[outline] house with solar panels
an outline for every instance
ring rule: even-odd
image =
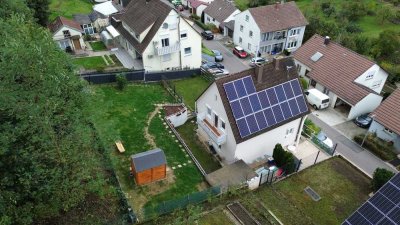
[[[345,112],[345,115],[349,121],[360,115],[374,111],[380,104],[383,98],[380,94],[386,81],[388,74],[378,65],[366,57],[355,52],[337,43],[331,41],[329,37],[325,37],[315,34],[293,54],[298,71],[300,76],[304,77],[309,83],[309,88],[315,88],[324,93],[330,97],[330,108],[338,109]]]
[[[273,155],[274,146],[279,143],[283,146],[297,145],[305,118],[310,111],[305,101],[304,95],[298,79],[298,75],[292,58],[274,59],[273,62],[218,79],[208,87],[196,101],[196,107],[198,128],[197,132],[200,138],[213,147],[224,163],[232,163],[238,160],[242,160],[248,163]]]

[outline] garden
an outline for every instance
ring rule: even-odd
[[[93,10],[92,8],[93,6],[90,0],[51,0],[50,3],[49,8],[50,14],[49,19],[50,21],[54,20],[57,16],[62,16],[71,19],[73,14],[88,14]]]
[[[86,70],[92,70],[101,72],[105,70],[121,68],[122,66],[121,62],[118,59],[114,54],[111,55],[96,56],[88,57],[73,58],[72,62],[79,68]]]

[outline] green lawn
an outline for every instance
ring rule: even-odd
[[[370,179],[365,176],[341,158],[335,157],[303,171],[271,186],[266,186],[249,195],[242,198],[245,203],[257,199],[259,200],[279,218],[285,224],[340,224],[346,218],[366,200],[371,191],[370,187]],[[317,202],[314,201],[303,191],[308,185],[321,196],[321,200]]]
[[[158,114],[151,120],[149,128],[149,133],[154,136],[155,145],[165,151],[169,168],[176,165],[186,163],[188,164],[180,169],[173,170],[173,176],[169,176],[167,180],[148,185],[142,187],[136,186],[133,177],[129,177],[130,155],[149,150],[152,148],[145,137],[144,132],[147,122],[149,114],[155,110],[154,104],[168,102],[172,101],[170,97],[163,89],[160,85],[128,85],[124,91],[117,91],[115,87],[110,85],[105,85],[101,86],[92,86],[92,105],[90,114],[104,144],[110,152],[115,170],[122,188],[127,197],[130,204],[139,216],[143,215],[142,208],[146,205],[161,203],[163,201],[181,197],[199,190],[198,184],[202,182],[202,176],[193,163],[188,163],[189,159],[181,149],[176,141],[164,124]],[[127,152],[122,154],[116,153],[114,142],[116,140],[121,140]]]
[[[220,165],[206,149],[206,148],[199,140],[196,134],[197,124],[191,121],[195,121],[195,118],[194,120],[188,121],[183,125],[179,127],[177,127],[177,131],[185,141],[185,142],[189,147],[196,158],[200,163],[205,171],[208,173],[212,172],[220,168],[221,167]]]
[[[203,53],[210,56],[214,57],[215,55],[211,50],[204,46],[202,46],[202,53]]]
[[[224,225],[233,224],[232,222],[223,211],[222,209],[219,209],[211,212],[209,212],[204,215],[198,220],[198,224],[201,225]]]
[[[194,110],[195,108],[195,102],[196,100],[201,94],[209,85],[209,81],[205,80],[204,78],[200,76],[195,76],[197,77],[180,80],[174,81],[173,82],[176,88],[176,91],[183,97],[185,104]]]
[[[73,62],[76,66],[86,68],[84,69],[91,70],[105,70],[103,69],[107,66],[105,62],[101,56],[95,56],[93,57],[74,58],[73,61]]]
[[[96,41],[94,42],[90,42],[90,44],[93,50],[96,51],[104,51],[108,49],[106,47],[102,41]]]
[[[110,57],[113,61],[115,63],[114,66],[118,67],[122,67],[123,65],[122,64],[116,56],[115,54],[111,54]]]
[[[50,21],[54,20],[57,16],[63,16],[67,18],[72,19],[72,15],[75,14],[88,14],[93,10],[92,7],[93,6],[90,0],[51,0],[49,8],[50,8],[50,15],[49,19]]]

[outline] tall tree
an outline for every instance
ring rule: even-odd
[[[102,185],[102,180],[98,174],[99,163],[95,157],[98,153],[92,150],[94,145],[93,132],[85,118],[85,108],[86,102],[85,85],[74,73],[70,58],[55,45],[48,31],[22,15],[13,15],[7,19],[0,18],[0,72],[0,196],[0,223],[29,224],[34,221],[56,216],[61,212],[67,211],[81,202],[89,192]]]
[[[30,10],[29,9],[26,5],[24,0],[3,0],[1,1],[0,12],[0,18],[6,19],[7,18],[16,13],[19,14],[29,15],[30,14]]]
[[[45,26],[48,24],[49,14],[50,14],[49,9],[49,4],[50,4],[49,0],[27,0],[27,4],[29,8],[33,9],[34,13],[34,18],[38,19],[37,20],[37,23],[43,26]]]

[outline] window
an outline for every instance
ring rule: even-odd
[[[243,32],[243,25],[240,25],[240,31]]]
[[[213,22],[215,22],[215,18],[213,18]]]
[[[245,19],[248,23],[249,19],[249,17],[250,16],[246,15]]]
[[[297,41],[292,41],[294,42],[290,42],[287,44],[287,48],[293,48],[297,46]]]
[[[289,128],[291,129],[287,129],[286,134],[287,135],[292,134],[294,132],[294,128]]]
[[[248,43],[248,50],[251,51],[251,43]]]
[[[209,108],[209,106],[205,106],[207,107],[207,114],[210,118],[212,113],[210,106]]]
[[[253,32],[251,31],[249,31],[249,37],[252,38],[253,36]]]
[[[373,83],[371,87],[372,88],[377,88],[381,86],[382,80],[380,80],[373,82]]]
[[[210,22],[210,18],[208,17],[207,16],[207,21]]]
[[[83,29],[85,34],[90,34],[88,35],[94,34],[94,30],[92,26],[92,24],[86,24],[82,25],[82,27]]]
[[[384,128],[384,132],[386,132],[390,134],[393,134],[393,131],[387,128]]]
[[[300,73],[301,69],[301,68],[300,64],[297,64],[297,67],[296,65],[298,73]]]
[[[243,38],[239,37],[239,43],[242,44],[242,39]]]
[[[187,38],[187,34],[185,31],[183,34],[182,32],[180,36],[181,38],[182,39],[186,39]]]
[[[164,29],[168,29],[168,23],[163,23],[162,28]]]
[[[373,78],[374,77],[374,73],[376,72],[371,72],[368,74],[367,75],[365,80],[369,80]]]
[[[64,29],[63,34],[65,38],[71,37],[71,35],[69,31],[70,30],[65,30]]]
[[[225,120],[224,122],[221,118],[221,127],[224,131],[225,129]]]
[[[190,55],[191,53],[191,47],[186,47],[188,48],[184,48],[184,51],[185,55]]]
[[[171,59],[171,54],[167,54],[163,55],[162,59],[163,58],[162,62],[163,61],[164,62],[172,60]]]
[[[300,29],[294,29],[289,31],[289,36],[299,35],[298,34],[300,33]]]
[[[162,47],[166,47],[169,46],[169,38],[163,38],[165,39],[161,39],[162,45]]]

